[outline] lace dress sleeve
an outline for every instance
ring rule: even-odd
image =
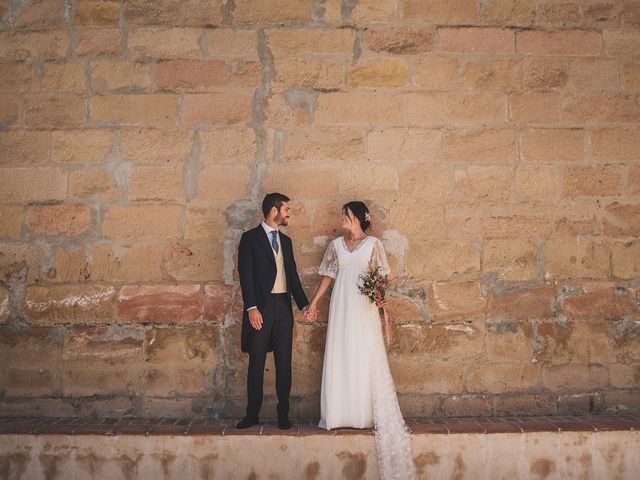
[[[331,242],[327,248],[324,255],[323,259],[319,267],[318,272],[321,275],[330,277],[335,279],[337,275],[338,271],[338,261],[337,254],[334,242]]]
[[[373,268],[380,267],[381,273],[386,275],[390,274],[390,268],[387,259],[383,244],[379,239],[376,239],[373,247],[371,259],[371,264]]]

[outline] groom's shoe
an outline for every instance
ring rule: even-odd
[[[292,425],[288,417],[279,417],[278,420],[278,425],[279,429],[284,430],[286,430],[291,429]]]
[[[254,417],[246,416],[241,420],[240,420],[236,426],[237,429],[245,429],[258,424],[260,423],[258,417]]]

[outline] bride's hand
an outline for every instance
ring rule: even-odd
[[[386,308],[388,305],[388,303],[386,299],[384,299],[376,302],[376,306],[379,308]]]
[[[306,319],[315,321],[317,318],[317,308],[315,304],[311,303],[308,307],[307,311],[306,312]]]

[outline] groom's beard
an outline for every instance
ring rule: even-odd
[[[276,223],[280,226],[287,226],[288,224],[288,222],[289,216],[282,215],[279,213],[274,219]]]

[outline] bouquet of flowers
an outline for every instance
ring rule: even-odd
[[[360,293],[367,297],[371,303],[378,304],[384,300],[389,283],[388,275],[382,274],[379,267],[374,267],[370,265],[367,271],[362,273],[359,278],[360,282],[358,286]],[[383,306],[382,309],[384,316],[387,344],[390,344],[392,338],[390,322],[390,316],[386,306]]]

